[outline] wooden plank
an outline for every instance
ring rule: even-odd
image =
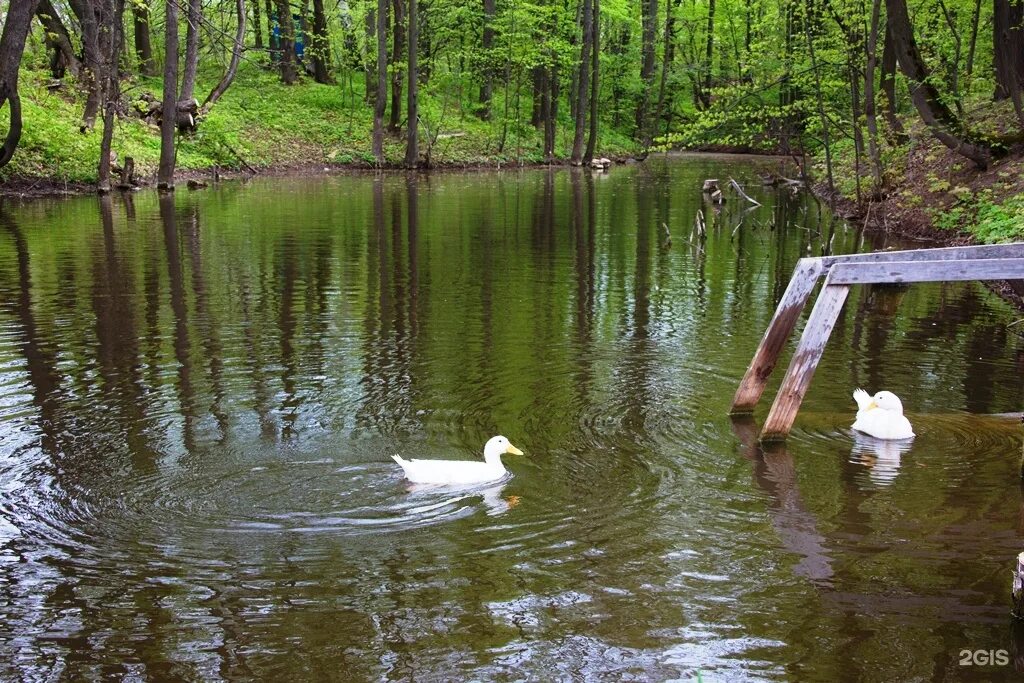
[[[742,414],[752,412],[763,392],[768,379],[776,365],[780,354],[791,334],[819,277],[824,271],[823,259],[818,258],[806,258],[798,261],[788,285],[778,305],[771,321],[735,394],[730,414]]]
[[[803,399],[810,384],[827,342],[849,292],[849,285],[833,283],[831,274],[826,281],[812,311],[784,379],[763,427],[761,438],[765,441],[784,439],[789,433]]]
[[[949,281],[1015,279],[1024,278],[1024,258],[994,258],[948,261],[926,262],[852,263],[837,263],[831,267],[829,279],[835,284],[898,283]]]
[[[892,251],[883,251],[824,257],[827,270],[837,263],[866,263],[902,261],[906,262],[923,261],[931,262],[938,261],[963,260],[995,258],[1024,258],[1024,242],[1007,244],[983,245]]]

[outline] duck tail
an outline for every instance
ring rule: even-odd
[[[865,409],[871,401],[871,397],[865,390],[858,388],[853,393],[853,397],[857,404],[859,409]]]
[[[404,468],[408,463],[399,455],[396,454],[391,456],[395,461],[398,464]]]

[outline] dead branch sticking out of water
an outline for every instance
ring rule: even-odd
[[[695,217],[694,225],[691,231],[689,243],[692,244],[696,235],[701,241],[706,240],[706,226],[703,211],[699,209]]]
[[[742,188],[737,181],[730,177],[729,180],[730,184],[733,188],[738,194],[749,202],[755,207],[759,207],[762,205],[745,193],[745,192]]]

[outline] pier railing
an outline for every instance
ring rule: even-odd
[[[1024,280],[1024,243],[881,252],[801,259],[733,399],[731,413],[736,414],[751,413],[762,394],[779,357],[819,279],[825,280],[761,432],[761,440],[780,440],[788,435],[828,340],[852,285],[858,284],[977,280]]]

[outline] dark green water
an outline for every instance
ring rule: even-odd
[[[754,444],[754,427],[726,417],[733,393],[799,257],[892,246],[832,218],[810,198],[758,187],[755,161],[697,156],[615,169],[607,177],[558,171],[260,180],[162,199],[149,192],[126,198],[5,203],[0,210],[0,677],[30,680],[696,680],[861,680],[1014,678],[1014,665],[961,667],[961,650],[1017,650],[1008,614],[1010,571],[1024,535],[1024,508],[1017,475],[1023,429],[991,414],[1022,410],[1024,345],[1014,312],[977,283],[853,291],[787,446],[764,454]],[[504,433],[528,455],[506,460],[515,477],[481,490],[408,490],[390,456],[477,458],[486,438]],[[856,386],[899,393],[919,435],[910,447],[883,447],[850,434]],[[688,243],[704,177],[739,178],[765,206],[744,215],[735,200],[709,222],[707,243]]]

